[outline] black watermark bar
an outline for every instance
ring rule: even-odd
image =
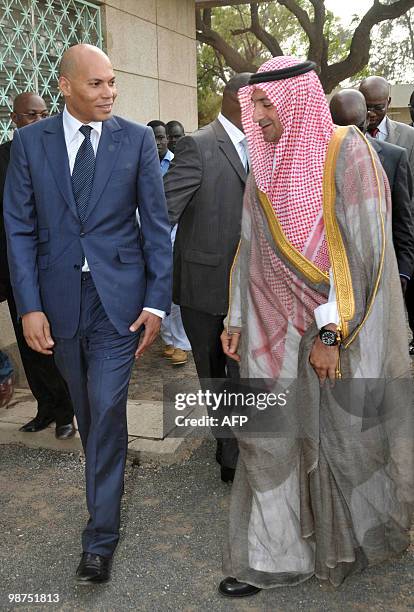
[[[276,381],[268,379],[203,379],[199,381],[182,381],[166,384],[164,388],[164,434],[173,437],[187,437],[190,431],[193,436],[208,437],[212,434],[217,438],[228,438],[230,429],[236,436],[256,437],[309,438],[316,440],[327,433],[339,432],[353,438],[369,437],[369,433],[386,439],[391,435],[411,437],[414,431],[414,379],[338,379],[333,386],[328,382],[321,386],[313,381],[298,379],[280,379]]]

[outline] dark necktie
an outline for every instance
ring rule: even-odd
[[[378,128],[374,128],[370,130],[369,129],[369,134],[374,138],[376,138],[379,133],[379,129]]]
[[[92,127],[87,125],[83,125],[78,129],[84,135],[84,140],[79,148],[76,156],[72,174],[72,182],[74,197],[76,204],[80,221],[84,222],[90,197],[94,175],[95,163],[95,156],[90,137]]]

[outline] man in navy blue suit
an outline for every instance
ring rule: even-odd
[[[151,129],[112,115],[112,108],[116,95],[115,78],[109,58],[98,48],[88,45],[77,45],[65,51],[60,68],[59,86],[66,100],[63,113],[17,131],[14,136],[5,190],[4,207],[11,278],[18,311],[29,347],[44,354],[54,353],[56,362],[68,385],[74,406],[86,459],[86,494],[90,518],[82,536],[83,554],[76,574],[78,583],[103,582],[109,580],[111,559],[119,538],[120,509],[128,438],[126,418],[127,391],[134,357],[140,357],[154,340],[171,302],[171,256],[170,231],[157,150]],[[141,221],[140,229],[136,220],[137,207]]]

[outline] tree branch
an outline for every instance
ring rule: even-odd
[[[309,38],[310,39],[313,33],[313,25],[309,17],[308,13],[297,4],[295,0],[276,0],[279,4],[286,7],[297,19],[299,23]]]
[[[389,5],[384,5],[378,0],[374,0],[373,4],[369,10],[365,13],[355,31],[353,36],[348,57],[344,60],[330,66],[323,70],[322,79],[326,93],[328,93],[340,82],[352,76],[362,70],[369,62],[371,43],[371,31],[374,26],[384,21],[397,18],[403,15],[409,10],[414,7],[414,0],[399,0]]]
[[[234,49],[216,32],[211,27],[211,9],[205,9],[201,17],[201,11],[198,9],[196,13],[196,29],[197,27],[196,37],[199,42],[210,45],[211,46],[222,55],[227,65],[236,72],[256,72],[257,66],[249,62],[245,59]],[[210,11],[210,15],[205,16],[206,11]]]
[[[250,3],[251,23],[250,31],[264,44],[273,56],[280,56],[284,55],[283,51],[279,43],[275,37],[268,32],[261,26],[259,18],[258,6],[257,2],[252,2],[254,3]]]

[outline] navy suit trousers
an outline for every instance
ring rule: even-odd
[[[82,536],[83,551],[111,557],[119,540],[120,505],[123,492],[124,474],[128,440],[126,408],[129,381],[139,337],[139,333],[132,333],[128,336],[121,336],[108,319],[90,274],[82,274],[81,312],[79,325],[76,335],[70,339],[55,338],[55,361],[68,385],[86,458],[86,490],[88,510],[90,518]]]

